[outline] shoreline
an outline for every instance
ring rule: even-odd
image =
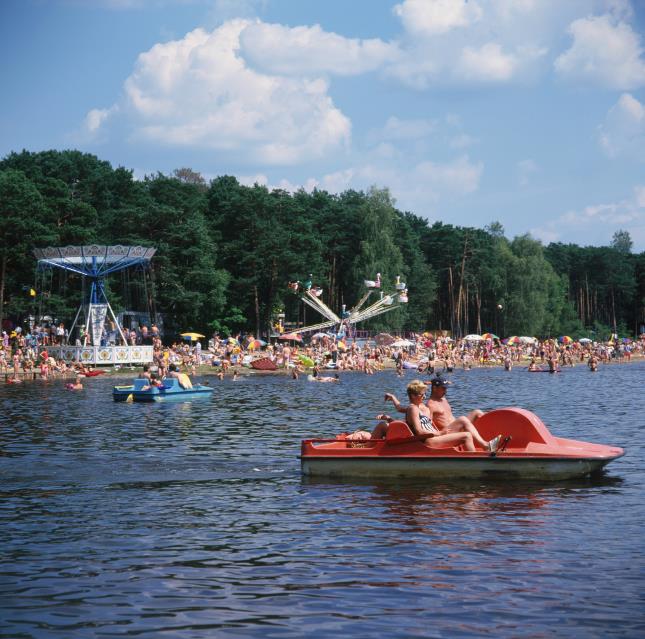
[[[233,371],[237,371],[238,376],[278,376],[291,377],[293,368],[281,368],[274,371],[263,371],[240,365],[241,366],[230,366],[224,379],[229,379],[233,377]],[[19,383],[29,383],[41,381],[67,381],[76,377],[77,373],[73,371],[49,376],[44,380],[37,371],[32,371],[18,373]],[[114,370],[107,366],[94,369],[103,371],[102,377],[108,377],[118,379],[137,377],[143,369],[139,367],[131,367]],[[208,365],[202,365],[197,367],[194,377],[216,377],[221,373],[221,368]],[[633,355],[630,359],[612,360],[599,364],[599,369],[605,366],[625,365],[645,361],[645,356]],[[485,368],[504,368],[503,363],[473,363],[471,368],[465,369],[461,366],[455,366],[452,372],[459,370],[471,370]],[[321,369],[322,376],[333,374],[367,374],[360,370]],[[382,367],[373,371],[375,375],[383,371],[396,370],[394,361],[383,362]],[[559,370],[564,370],[568,368],[587,367],[587,362],[575,362],[574,364],[563,367]],[[6,371],[3,375],[5,384],[12,385],[10,379],[14,378],[13,372]],[[523,361],[513,364],[512,369],[528,369],[528,362]],[[299,371],[299,376],[306,376],[312,372],[313,368],[306,368],[303,372]],[[412,371],[422,376],[427,376],[426,370],[420,372],[413,369],[404,369],[404,371]],[[447,372],[442,365],[435,368],[436,373],[443,374]],[[545,362],[539,366],[546,366]]]

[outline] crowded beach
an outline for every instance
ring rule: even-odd
[[[499,366],[509,370],[516,368],[532,371],[556,372],[566,367],[585,365],[593,372],[601,366],[641,359],[645,353],[645,339],[614,338],[600,342],[588,338],[574,339],[568,336],[539,340],[533,337],[511,337],[503,339],[491,334],[469,335],[455,340],[443,332],[412,333],[399,337],[384,333],[372,335],[362,331],[360,339],[341,338],[331,333],[317,333],[309,338],[294,334],[283,334],[266,341],[242,333],[225,337],[215,333],[208,339],[192,334],[165,344],[157,327],[143,325],[134,329],[108,332],[106,344],[113,344],[122,332],[130,345],[152,345],[153,361],[145,368],[163,379],[172,364],[190,375],[215,375],[220,379],[235,379],[246,373],[265,373],[252,365],[259,360],[271,362],[270,371],[297,378],[304,373],[310,381],[338,380],[337,373],[351,371],[370,374],[386,369],[395,369],[400,376],[407,370],[425,374],[448,372],[458,368],[467,370],[478,367]],[[82,362],[54,358],[47,350],[52,346],[69,344],[69,337],[63,325],[49,327],[36,326],[31,330],[18,327],[3,331],[0,347],[0,374],[7,384],[38,379],[74,379],[76,388],[82,388],[82,379],[104,371],[116,375],[126,367],[115,366],[103,369],[90,368]],[[81,346],[82,335],[75,343]],[[334,374],[330,378],[324,371]]]

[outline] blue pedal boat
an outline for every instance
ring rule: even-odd
[[[121,402],[127,401],[132,402],[148,402],[163,401],[171,399],[177,400],[188,399],[201,396],[208,396],[213,392],[213,388],[203,385],[193,385],[187,388],[181,385],[179,379],[175,378],[168,378],[163,381],[163,386],[149,386],[149,380],[143,378],[139,379],[135,379],[131,385],[117,386],[113,387],[113,397],[114,401]]]

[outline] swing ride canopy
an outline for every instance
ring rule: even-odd
[[[81,246],[51,247],[34,249],[34,255],[38,261],[38,270],[57,268],[89,278],[91,283],[88,299],[83,301],[69,330],[72,336],[81,312],[84,316],[84,343],[79,339],[76,346],[65,345],[56,347],[58,356],[69,361],[82,361],[95,364],[110,364],[139,363],[152,361],[152,346],[127,346],[127,340],[108,301],[104,281],[109,275],[132,267],[148,265],[156,252],[155,248],[139,246],[107,245],[92,244]],[[124,345],[106,344],[104,340],[106,321],[109,313]],[[87,344],[87,336],[90,336],[91,343]]]
[[[149,262],[156,252],[155,248],[136,246],[122,246],[89,245],[85,246],[50,247],[39,249],[34,249],[34,254],[38,261],[38,267],[42,268],[47,266],[60,268],[83,275],[100,278],[123,269]]]

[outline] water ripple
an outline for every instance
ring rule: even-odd
[[[456,411],[518,404],[538,413],[557,435],[624,445],[629,453],[599,478],[561,484],[354,482],[302,479],[298,467],[299,439],[373,425],[387,389],[403,397],[407,380],[386,372],[377,376],[345,375],[339,386],[268,376],[215,383],[214,397],[187,402],[146,405],[112,403],[109,379],[90,379],[83,393],[64,393],[58,381],[0,387],[0,542],[4,556],[0,571],[0,637],[111,637],[134,636],[196,638],[219,636],[266,637],[388,636],[393,637],[636,637],[645,633],[642,599],[643,559],[641,524],[643,517],[643,364],[606,367],[593,376],[581,367],[555,376],[493,370],[455,371],[450,397]]]

